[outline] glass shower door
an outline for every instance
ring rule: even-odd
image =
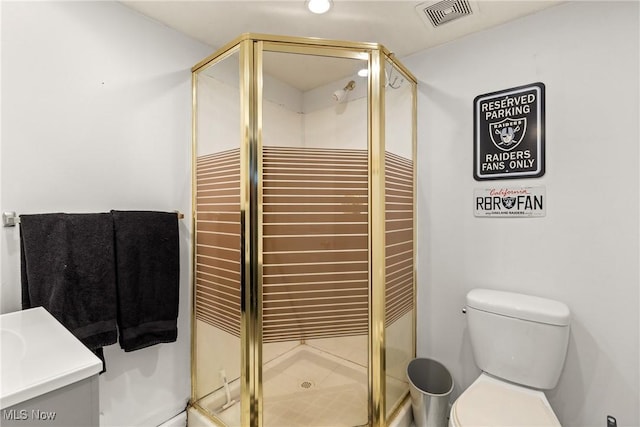
[[[408,391],[408,383],[406,377],[406,367],[415,354],[414,286],[415,282],[415,233],[414,193],[415,181],[414,147],[415,129],[413,110],[415,86],[391,63],[386,60],[385,67],[385,319],[385,350],[386,414],[389,419]]]
[[[263,343],[263,395],[264,423],[265,427],[312,426],[355,426],[368,424],[368,314],[369,297],[367,102],[367,79],[356,76],[357,70],[368,65],[365,60],[331,56],[327,49],[307,49],[304,55],[289,52],[265,51],[263,57],[262,141],[263,249],[262,323]]]
[[[197,117],[197,147],[195,158],[195,245],[194,282],[193,361],[192,393],[197,404],[211,416],[229,426],[240,426],[241,322],[241,217],[240,194],[241,179],[240,164],[240,126],[239,53],[237,48],[197,74],[196,89]]]
[[[192,398],[189,413],[196,421],[228,427],[323,427],[384,426],[392,419],[409,392],[404,368],[415,355],[415,138],[416,79],[381,45],[268,35],[245,34],[193,67],[194,113],[194,247],[192,355]]]

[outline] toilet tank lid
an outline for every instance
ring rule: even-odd
[[[473,289],[467,295],[467,306],[471,308],[509,317],[553,325],[564,326],[569,325],[570,321],[570,310],[564,303],[544,298],[510,292],[484,289]]]

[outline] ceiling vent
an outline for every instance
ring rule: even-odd
[[[477,7],[473,1],[467,0],[443,0],[438,2],[430,1],[424,2],[419,4],[415,7],[416,11],[424,21],[432,25],[434,28],[444,24],[472,14],[477,11]]]

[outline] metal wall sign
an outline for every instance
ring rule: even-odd
[[[478,180],[532,178],[544,175],[545,169],[544,147],[545,143],[545,85],[539,82],[477,96],[474,100],[474,178]]]
[[[509,188],[499,187],[476,189],[474,191],[474,215],[477,217],[544,217],[546,214],[546,189],[543,185],[536,187],[521,187]]]

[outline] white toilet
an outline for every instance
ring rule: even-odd
[[[449,427],[490,426],[561,426],[542,390],[551,389],[556,386],[563,368],[569,338],[570,310],[565,304],[547,299],[514,293],[483,289],[474,289],[467,294],[466,315],[475,362],[483,372],[477,380],[462,393],[452,406],[449,421]]]

